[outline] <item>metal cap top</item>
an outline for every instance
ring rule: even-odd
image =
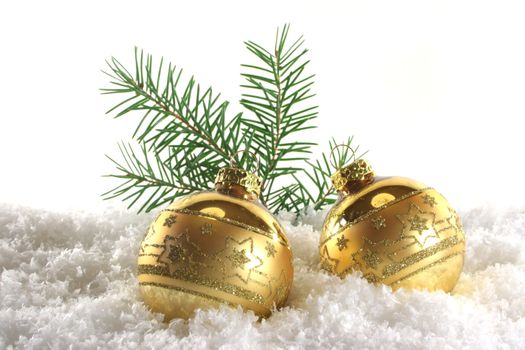
[[[338,191],[351,191],[355,186],[360,187],[369,183],[373,180],[375,174],[374,173],[370,165],[365,159],[360,159],[355,161],[349,165],[341,168],[336,173],[331,176],[331,178],[334,188]]]
[[[216,177],[215,182],[216,185],[227,186],[236,185],[240,186],[246,190],[247,192],[255,194],[258,197],[260,193],[262,180],[261,178],[254,173],[252,173],[240,168],[230,167],[226,167],[219,170]]]

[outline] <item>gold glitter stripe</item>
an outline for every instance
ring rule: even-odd
[[[324,241],[320,243],[320,246],[324,245],[327,242],[334,237],[338,235],[343,231],[352,226],[374,215],[378,212],[384,209],[400,202],[408,198],[422,193],[428,190],[434,190],[430,186],[422,189],[412,191],[385,204],[379,207],[370,210],[366,213],[341,227],[337,232],[327,237]]]
[[[415,271],[411,273],[396,281],[389,284],[390,286],[400,282],[413,276],[427,269],[442,263],[456,256],[464,254],[464,251],[460,251],[447,256],[440,259]]]
[[[181,209],[165,209],[162,211],[174,212],[182,214],[192,215],[214,219],[225,223],[234,225],[244,229],[264,236],[273,240],[277,236],[281,245],[288,246],[286,242],[276,233],[272,233],[267,231],[262,230],[258,228],[241,222],[233,219],[216,216],[211,214],[193,210],[183,208]]]
[[[185,272],[177,269],[174,273],[170,273],[168,268],[163,266],[143,265],[139,265],[137,269],[139,275],[142,274],[154,275],[172,278],[219,290],[232,295],[243,298],[252,302],[263,305],[264,303],[264,298],[259,294],[235,285],[213,279],[206,278],[200,274],[192,272]]]
[[[439,252],[465,242],[458,240],[457,236],[453,236],[446,239],[430,247],[420,251],[405,258],[399,262],[392,263],[384,268],[382,278],[386,278],[391,276],[419,262],[424,259],[429,257]]]
[[[145,254],[140,254],[137,256],[142,257],[146,257],[148,256],[157,257],[161,256],[159,254],[147,253]]]
[[[230,305],[235,306],[235,305],[225,300],[223,300],[219,298],[211,296],[207,294],[194,291],[193,290],[180,287],[173,286],[165,284],[153,282],[139,282],[139,285],[144,286],[153,286],[177,291],[186,293],[201,297],[207,299],[208,299],[221,303],[226,303]]]

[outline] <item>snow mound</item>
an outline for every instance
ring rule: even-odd
[[[319,230],[325,213],[310,213],[297,225],[291,225],[292,215],[281,215],[280,220],[293,246],[295,270],[294,284],[287,306],[260,323],[252,313],[224,306],[217,310],[200,311],[189,321],[175,320],[168,324],[163,323],[160,315],[151,313],[141,301],[135,277],[136,257],[140,240],[153,216],[128,213],[110,209],[102,213],[69,212],[57,213],[4,204],[0,208],[0,348],[70,348],[78,349],[107,348],[196,349],[209,348],[236,349],[383,348],[444,349],[525,348],[525,209],[498,210],[481,208],[461,212],[467,236],[467,251],[464,271],[453,293],[392,291],[386,287],[375,287],[354,274],[343,280],[319,270],[317,250]]]

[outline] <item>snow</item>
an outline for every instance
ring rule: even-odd
[[[224,306],[216,310],[200,311],[188,321],[174,319],[170,324],[163,323],[161,315],[151,313],[140,300],[135,274],[136,258],[139,243],[153,215],[142,215],[111,209],[101,212],[54,212],[2,203],[0,212],[0,348],[72,348],[76,349],[109,348],[255,349],[360,348],[446,349],[525,348],[525,208],[496,209],[484,207],[461,211],[467,237],[467,251],[464,271],[453,293],[413,291],[392,291],[387,287],[372,286],[355,274],[343,280],[319,270],[317,250],[319,231],[325,212],[310,213],[297,225],[291,225],[291,215],[284,214],[279,217],[291,242],[295,259],[295,280],[287,306],[260,323],[252,313]]]

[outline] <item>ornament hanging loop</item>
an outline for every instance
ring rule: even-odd
[[[349,149],[352,154],[351,158],[354,163],[356,159],[355,153],[356,155],[356,150],[353,149],[350,145],[346,144],[338,144],[331,148],[331,150],[329,160],[331,165],[335,168],[333,169],[339,169],[337,164],[334,164],[334,156],[335,150],[341,147],[343,147]],[[341,164],[343,165],[339,165],[339,167],[342,167],[346,164]]]
[[[260,158],[255,153],[245,149],[244,150],[240,150],[236,152],[230,156],[230,167],[234,167],[235,165],[239,165],[235,159],[236,156],[240,153],[248,153],[255,162],[256,165],[255,168],[250,172],[257,173],[260,167]],[[242,161],[242,156],[241,159]]]

